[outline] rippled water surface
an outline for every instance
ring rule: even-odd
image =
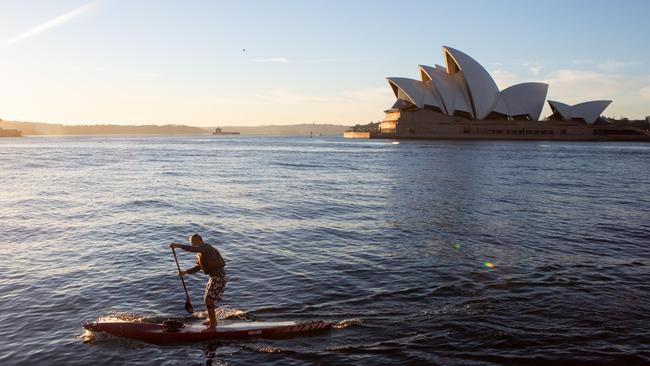
[[[199,137],[31,137],[0,140],[0,364],[276,364],[467,364],[650,364],[650,144],[549,142],[394,142],[325,138]],[[201,344],[158,346],[107,336],[83,334],[82,322],[105,318],[154,320],[175,317],[187,320],[182,290],[168,242],[184,241],[189,233],[198,232],[225,255],[229,280],[221,317],[261,320],[328,320],[338,325],[333,331],[288,339],[235,340]],[[195,309],[201,308],[204,275],[194,275],[187,281]],[[191,267],[193,257],[179,252],[183,267]]]

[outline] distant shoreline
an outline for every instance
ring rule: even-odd
[[[198,127],[174,124],[158,125],[126,125],[108,124],[86,125],[69,125],[34,122],[6,121],[0,120],[0,127],[7,129],[16,129],[21,131],[23,136],[141,136],[200,135],[211,136],[216,127]],[[296,124],[292,125],[231,126],[222,126],[223,131],[238,131],[243,136],[311,136],[342,136],[343,132],[348,129],[350,125],[322,124]],[[222,136],[214,136],[217,138]]]
[[[58,137],[77,137],[81,138],[98,137],[106,138],[133,137],[159,138],[170,137],[203,137],[210,138],[214,137],[215,140],[221,138],[223,139],[241,137],[261,137],[259,138],[268,137],[310,137],[310,135],[286,134],[251,134],[229,135],[220,135],[214,136],[210,134],[166,134],[161,134],[31,134],[21,135],[20,138],[41,138]],[[318,135],[312,135],[312,137],[343,137],[343,134],[329,135],[322,134]]]

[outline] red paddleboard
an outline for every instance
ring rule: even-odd
[[[216,331],[202,332],[205,326],[199,323],[187,324],[175,331],[170,331],[163,328],[163,324],[135,322],[97,322],[87,323],[83,325],[85,329],[97,332],[105,332],[113,335],[157,344],[191,342],[201,342],[215,339],[255,337],[282,337],[307,332],[330,329],[332,324],[328,322],[319,321],[301,322],[289,321],[267,322],[219,321]]]

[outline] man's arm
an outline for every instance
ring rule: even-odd
[[[197,246],[178,244],[180,243],[171,243],[169,248],[179,248],[185,251],[196,253],[201,253],[205,248],[201,245]]]
[[[192,274],[197,272],[201,270],[201,266],[200,265],[196,265],[196,266],[192,268],[182,272],[184,272],[184,274]]]

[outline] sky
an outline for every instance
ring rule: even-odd
[[[650,31],[647,20],[650,13],[650,1],[570,1],[480,0],[472,1],[390,1],[376,0],[276,1],[56,0],[0,0],[0,119],[71,124],[117,123],[122,124],[176,123],[198,126],[316,123],[355,124],[381,120],[395,99],[385,77],[419,77],[417,65],[444,64],[441,48],[444,44],[465,52],[487,68],[501,89],[520,82],[537,81],[550,83],[547,98],[571,104],[597,99],[613,100],[604,116],[638,118],[650,115]],[[547,105],[542,115],[550,114]]]

